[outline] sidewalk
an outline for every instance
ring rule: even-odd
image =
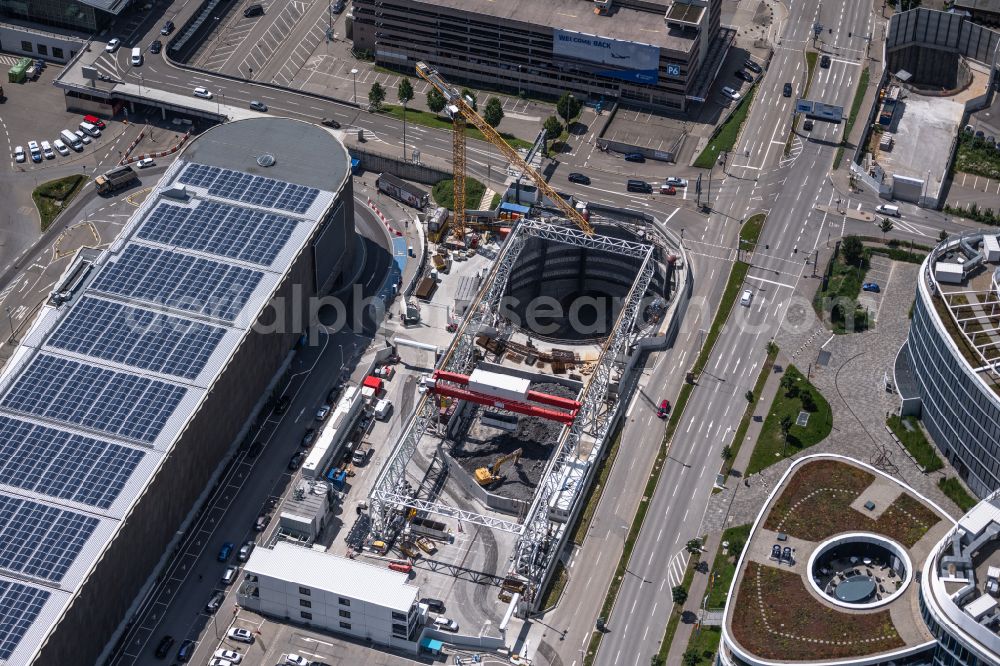
[[[682,619],[672,642],[666,664],[670,666],[682,663],[682,656],[692,635],[708,585],[712,562],[721,540],[722,531],[730,526],[728,520],[730,509],[737,500],[741,503],[762,506],[771,489],[757,477],[750,479],[732,475],[726,481],[726,490],[716,496],[729,495],[729,501],[720,504],[711,501],[702,525],[708,532],[702,556],[707,565],[702,571],[696,571],[683,610],[687,616]],[[751,419],[745,439],[733,463],[732,472],[743,471],[748,464],[755,444],[763,426],[764,417],[779,388],[782,375],[771,370],[761,394],[754,405],[753,414],[761,416],[760,420]],[[775,362],[776,366],[786,367],[790,360],[784,352],[779,352]],[[713,509],[719,505],[722,511],[713,515]]]

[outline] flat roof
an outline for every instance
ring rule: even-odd
[[[208,131],[191,142],[153,188],[109,248],[97,256],[80,287],[63,304],[45,303],[0,376],[0,552],[0,599],[19,604],[30,598],[34,611],[21,613],[21,606],[0,604],[0,664],[18,665],[30,663],[148,485],[298,256],[326,215],[350,170],[338,171],[348,152],[328,131],[308,123],[275,117],[233,122]],[[261,147],[275,150],[288,163],[298,160],[319,171],[304,184],[294,182],[298,167],[264,169],[250,158]],[[300,136],[283,151],[271,137]],[[244,145],[258,136],[270,137],[251,146]],[[21,587],[4,583],[9,573]],[[328,189],[308,185],[326,181]],[[13,611],[23,619],[8,622]]]
[[[245,566],[247,573],[289,582],[389,608],[398,612],[408,613],[418,596],[419,587],[408,583],[409,575],[380,566],[338,556],[285,542],[278,542],[273,549],[255,548]]]
[[[645,11],[617,5],[610,15],[595,15],[593,3],[586,0],[507,0],[501,3],[490,0],[418,0],[415,4],[423,4],[458,11],[510,20],[544,28],[567,30],[653,46],[688,53],[698,35],[669,29],[664,22],[666,7],[657,12]]]
[[[933,641],[919,612],[917,573],[929,554],[954,522],[938,507],[899,481],[864,463],[842,456],[819,454],[798,459],[779,480],[753,526],[734,576],[724,617],[725,644],[748,660],[777,660],[787,664],[887,655]],[[856,577],[874,581],[872,608],[843,607],[834,602],[836,585]],[[902,563],[891,550],[869,550],[865,535],[879,536],[901,549],[910,562]],[[792,553],[791,562],[774,558],[774,548]],[[830,547],[824,545],[835,538],[841,540]]]

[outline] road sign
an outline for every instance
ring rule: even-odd
[[[796,100],[795,113],[803,113],[808,118],[834,123],[839,123],[843,121],[844,109],[840,106],[830,105],[819,102],[803,99]]]

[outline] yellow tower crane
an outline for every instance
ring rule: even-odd
[[[563,199],[515,150],[471,106],[460,93],[451,87],[438,72],[423,62],[417,62],[416,71],[419,76],[437,89],[445,97],[453,122],[454,214],[453,220],[455,235],[464,240],[466,222],[465,217],[466,139],[465,130],[467,121],[473,125],[518,169],[529,177],[544,195],[554,202],[556,206],[586,234],[593,235],[593,229],[577,210]]]

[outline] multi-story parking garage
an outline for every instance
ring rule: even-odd
[[[228,123],[205,132],[190,144],[146,196],[116,241],[102,254],[79,255],[36,318],[0,377],[0,665],[93,664],[163,565],[197,502],[241,439],[249,419],[286,361],[306,322],[279,318],[275,313],[308,312],[309,297],[339,285],[353,266],[355,240],[348,151],[330,132],[312,124],[287,119],[265,118]]]
[[[983,497],[1000,487],[1000,376],[996,364],[1000,351],[1000,252],[996,235],[976,232],[942,242],[926,258],[921,268],[908,340],[896,361],[896,382],[903,400],[904,413],[919,413],[935,444],[976,494]]]
[[[428,62],[449,79],[490,88],[549,97],[567,90],[591,100],[616,100],[667,111],[683,112],[691,101],[703,101],[733,38],[733,31],[720,28],[721,0],[548,0],[543,3],[525,0],[498,3],[480,0],[354,0],[352,34],[355,50],[371,52],[378,64],[411,73],[417,61]]]

